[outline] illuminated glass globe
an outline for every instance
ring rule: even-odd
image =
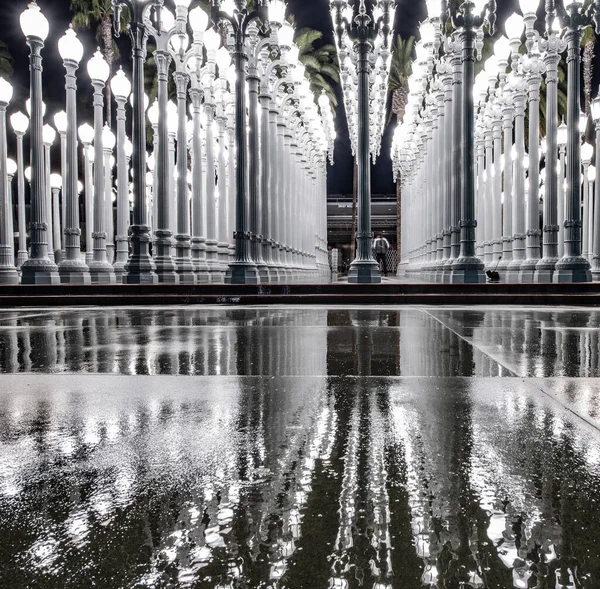
[[[93,127],[86,123],[79,127],[78,131],[78,135],[80,140],[84,145],[88,145],[92,143],[94,138],[94,131]]]
[[[35,1],[30,3],[25,11],[20,16],[20,26],[25,37],[32,37],[40,39],[44,42],[49,32],[49,25],[48,21],[41,11]]]
[[[99,49],[98,49],[87,63],[87,71],[92,81],[98,81],[104,83],[107,81],[110,73],[109,65],[104,58]]]
[[[62,37],[58,40],[58,49],[63,61],[72,61],[78,63],[80,62],[83,56],[84,50],[83,46],[72,27],[71,25]]]
[[[13,93],[13,88],[11,84],[6,80],[0,76],[0,104],[6,106],[10,103]]]
[[[117,73],[112,79],[110,83],[112,93],[117,99],[126,100],[131,93],[131,84],[124,72],[121,66]]]
[[[22,135],[26,133],[29,125],[29,118],[22,112],[18,111],[11,115],[10,120],[12,126],[15,133]]]

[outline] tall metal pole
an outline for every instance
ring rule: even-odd
[[[27,42],[30,48],[30,78],[31,100],[30,152],[31,172],[31,208],[30,239],[31,253],[30,257],[21,267],[23,284],[58,284],[60,280],[57,265],[49,259],[48,242],[49,221],[46,199],[46,182],[44,161],[42,109],[42,65],[41,50],[44,46],[43,40],[29,35]]]
[[[361,10],[356,18],[357,28],[357,39],[354,45],[354,49],[357,55],[358,95],[358,182],[357,191],[358,211],[357,234],[357,252],[355,260],[351,263],[348,276],[348,283],[381,283],[381,276],[379,266],[373,258],[372,253],[371,210],[370,159],[369,116],[370,63],[368,58],[373,48],[369,35],[369,24],[372,20],[366,13],[363,2],[361,6]]]
[[[129,239],[128,234],[130,217],[129,204],[129,184],[127,158],[125,151],[126,132],[125,127],[126,120],[125,113],[126,98],[121,96],[115,96],[117,107],[116,115],[117,125],[117,213],[116,258],[113,266],[118,284],[122,282],[129,254]]]
[[[24,133],[16,133],[17,139],[17,161],[18,205],[18,224],[19,238],[17,256],[17,268],[20,268],[24,262],[28,260],[26,219],[25,200],[24,167],[23,140]]]
[[[88,266],[81,257],[81,233],[79,213],[78,171],[77,152],[77,117],[76,108],[77,94],[76,73],[79,64],[75,61],[64,60],[64,65],[66,72],[66,112],[67,116],[66,147],[66,169],[63,173],[63,192],[62,196],[65,214],[63,218],[65,256],[58,266],[61,282],[74,284],[89,284],[91,280]]]
[[[594,220],[592,262],[592,276],[594,281],[600,281],[600,175],[597,175],[594,190],[594,203],[593,210]],[[596,173],[600,174],[600,117],[595,122],[595,161]]]

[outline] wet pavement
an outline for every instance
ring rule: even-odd
[[[600,311],[582,309],[446,308],[240,308],[154,307],[131,309],[38,309],[0,312],[0,588],[139,588],[284,589],[499,588],[598,589],[600,585]]]

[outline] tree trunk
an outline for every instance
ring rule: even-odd
[[[585,113],[589,116],[591,112],[591,105],[592,85],[593,73],[594,51],[594,39],[592,38],[589,42],[585,44],[583,52],[583,78],[584,86],[585,108]]]
[[[109,66],[109,79],[107,82],[105,89],[106,116],[106,120],[109,126],[112,128],[112,105],[111,101],[112,97],[109,83],[112,76],[112,67],[114,59],[112,28],[113,23],[112,16],[109,12],[104,12],[102,19],[102,37],[103,41],[105,58]]]
[[[353,186],[352,218],[352,227],[351,250],[351,263],[355,258],[356,249],[357,215],[357,194],[358,174],[358,170],[357,159],[355,156],[354,161]]]

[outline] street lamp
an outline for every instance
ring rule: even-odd
[[[483,25],[488,24],[490,35],[495,31],[495,0],[484,3],[467,0],[460,7],[460,12],[452,17],[455,28],[462,28],[462,80],[463,84],[461,117],[462,123],[462,140],[461,144],[462,164],[461,172],[463,177],[461,188],[461,241],[459,258],[452,263],[451,282],[474,283],[484,282],[483,264],[475,255],[475,230],[477,223],[475,218],[474,137],[474,111],[473,106],[474,64],[476,53],[476,40],[479,34],[483,34]]]
[[[109,262],[107,256],[107,247],[105,189],[103,134],[103,112],[104,100],[103,91],[110,72],[108,64],[98,49],[93,57],[88,61],[87,68],[94,90],[94,198],[93,229],[92,237],[93,241],[93,261],[88,265],[93,283],[112,283],[116,281],[113,267]]]
[[[26,217],[25,200],[24,167],[23,138],[29,126],[29,118],[19,111],[10,116],[11,124],[17,138],[17,162],[18,206],[18,225],[19,239],[17,255],[17,268],[20,268],[23,263],[28,259]]]
[[[372,69],[370,56],[381,49],[380,56],[382,61],[376,62],[385,72],[388,68],[389,51],[388,44],[394,17],[390,13],[394,4],[393,0],[379,0],[374,8],[369,5],[369,13],[364,0],[360,1],[357,14],[354,19],[352,9],[346,0],[330,0],[338,49],[346,43],[346,38],[353,45],[356,56],[357,99],[358,117],[356,135],[358,174],[358,184],[357,188],[358,210],[357,253],[350,267],[348,281],[352,283],[378,283],[382,281],[379,267],[372,254],[370,164],[369,155],[373,147],[370,139],[370,76]],[[379,125],[379,120],[372,123]]]
[[[157,282],[154,263],[150,255],[150,228],[148,222],[148,208],[146,184],[146,132],[144,98],[144,64],[147,54],[146,42],[148,33],[145,21],[150,10],[154,9],[156,14],[161,13],[162,0],[112,0],[115,35],[119,37],[121,26],[121,11],[124,6],[128,7],[130,17],[129,34],[132,43],[133,55],[132,81],[133,93],[132,139],[133,147],[132,159],[133,175],[133,223],[130,229],[131,233],[132,253],[125,268],[123,282],[128,284],[151,283]]]
[[[51,191],[51,209],[52,219],[53,241],[55,249],[55,258],[60,260],[62,254],[60,248],[61,222],[60,215],[59,194],[63,186],[63,180],[60,174],[51,173],[49,179],[49,183]]]
[[[61,220],[64,225],[66,207],[65,197],[66,191],[66,153],[67,131],[68,124],[67,121],[67,116],[65,111],[59,111],[54,116],[54,125],[60,137],[61,177],[64,185],[61,188],[62,193],[61,206]],[[59,243],[61,251],[61,262],[64,258],[65,254],[65,246],[62,232],[61,231]],[[59,275],[60,273],[60,263],[59,265]]]
[[[582,256],[587,259],[590,257],[589,245],[589,229],[591,209],[589,182],[589,178],[588,174],[593,155],[594,147],[585,141],[581,147],[581,156],[583,171],[583,212],[582,235]]]
[[[81,233],[79,213],[79,194],[77,189],[78,175],[77,147],[76,72],[83,55],[83,46],[71,26],[58,41],[58,47],[66,72],[66,112],[64,116],[55,115],[55,122],[59,131],[64,131],[65,142],[64,165],[61,170],[63,177],[63,193],[62,191],[64,256],[59,266],[59,271],[61,282],[85,284],[89,284],[91,279],[87,265],[81,258]]]
[[[114,158],[112,154],[114,148],[116,144],[116,139],[107,122],[102,131],[102,138],[104,161],[103,165],[104,179],[104,210],[106,238],[107,261],[112,266],[114,262],[114,254],[115,250],[114,237],[113,205],[112,178],[112,172],[114,165]]]
[[[84,169],[85,199],[84,204],[86,231],[86,250],[85,263],[89,266],[93,259],[92,237],[93,217],[93,196],[94,192],[92,162],[93,151],[90,149],[94,138],[94,129],[87,122],[79,127],[78,132],[79,138],[83,145],[84,159]]]
[[[30,50],[31,131],[30,135],[31,165],[32,170],[31,181],[31,234],[30,238],[31,256],[21,267],[23,284],[57,284],[60,280],[56,264],[50,259],[48,249],[48,212],[46,200],[46,185],[42,131],[43,124],[42,83],[42,64],[41,51],[49,31],[48,21],[34,0],[20,16],[20,24]]]
[[[233,53],[236,76],[235,85],[235,121],[237,156],[236,179],[236,230],[234,236],[236,247],[235,260],[229,265],[226,280],[234,284],[258,284],[260,279],[257,268],[250,256],[249,245],[251,237],[248,227],[247,201],[248,197],[248,162],[247,139],[246,102],[246,70],[248,59],[246,44],[249,26],[257,19],[266,24],[268,20],[268,5],[266,0],[257,0],[256,10],[249,12],[245,0],[233,0],[229,2],[221,2],[221,0],[211,0],[211,14],[214,24],[227,23],[232,28],[234,42]]]
[[[12,205],[12,198],[9,190],[7,164],[6,110],[12,97],[13,91],[12,85],[0,76],[0,213],[1,217],[0,222],[0,284],[17,284],[19,279],[18,273],[14,265],[12,219],[13,214]]]
[[[51,147],[55,140],[56,136],[55,130],[47,123],[42,130],[42,137],[44,149],[44,163],[45,175],[46,197],[46,205],[48,224],[48,240],[49,256],[51,261],[55,262],[57,257],[60,258],[60,244],[58,244],[59,248],[55,249],[57,244],[55,244],[53,227],[54,221],[52,213],[52,194],[50,182],[51,166]]]
[[[593,214],[594,216],[593,229],[592,267],[592,276],[594,281],[600,281],[600,180],[596,180],[595,184]],[[595,166],[597,173],[600,169],[600,93],[593,101],[591,105],[592,117],[595,127]]]
[[[117,282],[122,282],[129,254],[129,240],[128,233],[130,221],[129,202],[129,188],[127,156],[126,149],[127,141],[125,125],[126,121],[125,105],[131,93],[131,84],[121,67],[111,81],[111,90],[117,104],[117,213],[116,258],[113,265]]]
[[[567,96],[567,176],[565,233],[564,238],[565,248],[563,257],[557,262],[552,282],[586,282],[591,280],[590,264],[581,254],[581,230],[580,181],[581,155],[578,123],[580,108],[580,67],[581,63],[580,46],[583,27],[592,23],[592,12],[598,33],[600,21],[600,2],[596,0],[590,6],[588,14],[583,12],[583,0],[572,0],[566,7],[558,2],[556,8],[561,21],[566,24],[567,58],[568,69],[567,76],[568,87]]]

